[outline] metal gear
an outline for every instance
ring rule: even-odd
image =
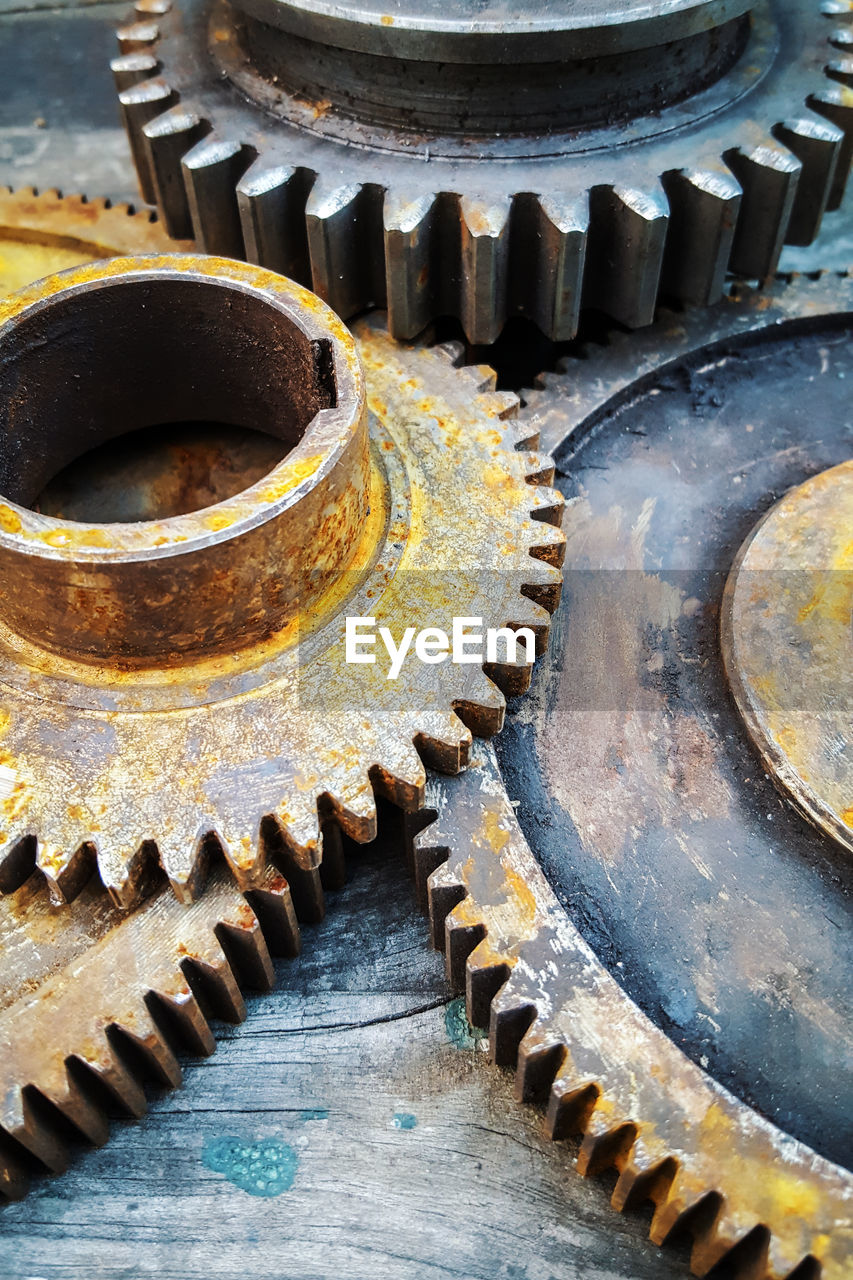
[[[79,194],[65,195],[56,190],[41,191],[31,188],[16,189],[0,187],[0,298],[38,279],[84,262],[122,255],[175,252],[191,249],[191,243],[181,244],[170,238],[152,210],[124,204],[113,205],[105,198],[88,199]]]
[[[296,895],[318,897],[320,860],[343,832],[359,842],[375,836],[377,793],[410,811],[423,804],[424,766],[463,768],[474,732],[490,734],[502,725],[504,697],[529,683],[530,669],[520,658],[476,665],[410,663],[392,680],[381,664],[353,666],[345,661],[344,613],[372,616],[399,637],[406,627],[446,625],[460,612],[490,625],[530,626],[542,648],[560,589],[562,499],[547,487],[550,465],[532,451],[516,452],[515,395],[495,392],[491,371],[455,368],[456,352],[394,345],[377,321],[361,322],[356,341],[318,299],[291,283],[247,264],[185,256],[89,264],[20,291],[0,308],[7,432],[14,417],[16,450],[8,453],[1,516],[4,816],[0,871],[16,882],[40,866],[58,900],[74,896],[94,863],[118,902],[130,906],[147,882],[151,861],[159,862],[180,898],[200,892],[210,842],[221,848],[244,889],[253,885],[271,851],[283,859]],[[79,452],[82,429],[92,445],[136,424],[200,418],[261,423],[282,441],[285,460],[243,492],[200,511],[142,524],[79,523],[35,512],[28,506],[56,469]],[[163,767],[173,770],[177,785],[164,792]],[[107,376],[121,362],[120,385]],[[361,364],[367,371],[368,418]]]
[[[766,472],[748,475],[759,459],[786,488],[785,473],[821,471],[846,454],[843,356],[851,306],[850,280],[825,277],[732,296],[716,312],[667,314],[647,333],[587,351],[531,393],[524,416],[554,451],[568,500],[565,598],[545,666],[496,746],[477,746],[471,770],[457,780],[431,779],[426,800],[437,819],[411,841],[413,873],[453,985],[464,988],[470,1022],[488,1027],[493,1059],[515,1069],[518,1096],[547,1106],[547,1132],[556,1139],[580,1137],[577,1165],[582,1174],[616,1171],[613,1204],[619,1210],[652,1203],[651,1236],[658,1244],[685,1232],[693,1237],[692,1269],[703,1276],[725,1260],[734,1274],[758,1278],[846,1276],[853,1246],[853,1176],[813,1148],[815,1144],[849,1155],[849,1018],[843,954],[846,891],[831,839],[809,827],[752,764],[753,745],[727,706],[699,620],[716,633],[717,607],[738,542],[756,517],[750,505],[742,534],[727,520],[709,476],[721,470],[729,492],[766,507],[779,493],[753,494]],[[835,659],[815,651],[837,678],[811,709],[818,721],[824,707],[831,783],[849,794],[849,629],[853,584],[848,551],[809,559],[811,545],[784,537],[787,554],[811,572],[812,608],[798,613],[798,625],[823,608],[832,624],[822,641],[836,640]],[[707,394],[702,379],[729,366],[742,366],[744,387],[767,344],[788,344],[789,377],[828,388],[819,422],[808,404],[789,422],[770,404],[764,425],[751,408]],[[692,990],[690,939],[695,947],[697,1004],[718,1020],[697,1051],[687,1024],[648,1015]],[[793,963],[797,977],[779,991],[777,1018],[741,1010],[734,985],[722,979],[742,959],[748,986],[766,991]],[[743,1020],[756,1050],[741,1080],[720,1055],[719,1040],[739,1038]],[[814,494],[839,484],[829,470],[782,502],[814,504]],[[769,1114],[803,1124],[803,1107],[813,1112],[809,1143],[771,1124]],[[769,582],[752,602],[759,621],[775,627]],[[766,639],[758,689],[772,700],[775,676]],[[669,964],[656,988],[642,962],[658,948]],[[665,501],[666,485],[686,487],[694,500],[680,511]],[[810,340],[812,379],[803,379],[792,348]],[[831,546],[848,531],[836,512],[822,524]],[[701,425],[706,435],[700,458],[693,458],[685,439]],[[631,583],[614,600],[600,577]],[[625,677],[637,648],[637,697]],[[774,662],[794,660],[785,642],[773,646]],[[608,645],[607,602],[620,630]],[[726,442],[743,435],[743,466]],[[608,933],[601,921],[608,914],[627,925]],[[678,396],[685,387],[695,409],[685,414]],[[652,608],[669,591],[666,617]],[[796,762],[799,742],[781,733]],[[797,1080],[783,1088],[786,1063]]]
[[[369,305],[387,306],[392,336],[411,339],[435,316],[457,315],[471,343],[491,343],[511,314],[526,314],[553,340],[574,336],[580,306],[598,308],[631,328],[651,323],[659,295],[698,304],[719,299],[727,270],[762,280],[773,274],[782,244],[811,242],[826,208],[839,205],[850,164],[853,116],[849,85],[851,32],[848,0],[679,0],[631,9],[602,0],[569,6],[533,0],[509,14],[498,4],[442,6],[427,0],[399,0],[386,11],[371,4],[327,5],[320,0],[138,1],[135,20],[118,32],[121,55],[112,67],[144,198],[156,202],[170,234],[194,237],[201,248],[263,264],[310,285],[345,318]]]

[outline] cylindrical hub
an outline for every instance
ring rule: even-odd
[[[179,256],[99,262],[49,278],[4,301],[0,312],[0,620],[33,643],[79,661],[128,667],[196,661],[263,642],[298,623],[348,565],[367,514],[369,475],[367,420],[361,370],[353,339],[334,313],[307,290],[257,267],[222,259]],[[281,441],[281,461],[256,484],[213,506],[163,520],[95,525],[45,516],[29,508],[50,478],[80,454],[112,438],[148,425],[208,420],[261,430]]]

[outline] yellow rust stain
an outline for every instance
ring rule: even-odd
[[[277,471],[275,482],[268,485],[261,493],[261,498],[264,502],[273,503],[292,490],[305,479],[314,474],[323,462],[325,454],[319,453],[302,460],[297,460],[291,463],[284,463]]]
[[[841,814],[842,821],[853,830],[853,806],[849,806],[842,811]]]
[[[205,518],[205,525],[213,531],[220,531],[233,525],[235,517],[223,513],[215,513]]]
[[[21,522],[16,512],[3,503],[0,507],[0,529],[6,532],[13,533],[18,533],[21,529]]]
[[[380,21],[383,26],[390,26],[394,24],[394,16],[387,14],[381,15]]]

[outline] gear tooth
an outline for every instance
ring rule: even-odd
[[[796,245],[809,245],[817,236],[834,179],[844,134],[837,126],[817,115],[809,115],[785,121],[774,130],[775,135],[800,161],[802,169],[785,238],[786,243]]]
[[[704,1190],[697,1192],[685,1192],[680,1188],[681,1174],[679,1169],[670,1193],[655,1209],[649,1231],[650,1238],[656,1245],[663,1245],[670,1238],[686,1231],[695,1238],[697,1234],[704,1234],[712,1230],[722,1211],[723,1198],[716,1190]]]
[[[512,210],[510,273],[510,311],[527,314],[552,341],[573,339],[577,331],[589,220],[588,196],[572,199],[523,193],[516,197]]]
[[[145,124],[142,129],[143,143],[150,167],[157,206],[168,236],[178,239],[189,239],[192,235],[192,223],[181,164],[182,157],[210,130],[208,124],[192,111],[176,105]]]
[[[661,292],[682,302],[703,305],[714,303],[722,297],[742,192],[740,185],[726,169],[714,170],[692,170],[671,171],[661,179],[670,204],[671,215],[661,277]]]
[[[35,1086],[29,1084],[23,1088],[13,1087],[5,1093],[0,1120],[0,1132],[5,1132],[11,1139],[32,1156],[46,1169],[54,1173],[64,1172],[69,1163],[69,1152],[66,1144],[56,1130],[52,1109],[49,1102]]]
[[[763,281],[772,276],[775,271],[787,230],[802,166],[791,152],[768,139],[748,152],[740,150],[728,153],[726,159],[744,191],[732,247],[730,267],[735,273]]]
[[[110,66],[113,76],[116,90],[119,94],[137,84],[154,78],[160,69],[160,65],[156,57],[150,53],[144,52],[137,52],[120,56],[111,61]]]
[[[184,155],[181,160],[194,240],[204,253],[242,259],[245,251],[236,191],[236,185],[255,157],[253,149],[238,142],[222,139],[209,134]]]
[[[460,234],[460,269],[458,314],[465,333],[472,344],[490,344],[496,340],[506,319],[510,237],[509,233],[511,202],[492,203],[463,196],[459,202]]]
[[[320,871],[323,843],[319,817],[316,810],[303,807],[298,813],[282,812],[266,815],[261,821],[261,845],[265,857],[281,869],[287,879],[292,898],[293,908],[298,921],[319,922],[326,913]]]
[[[809,95],[806,105],[842,130],[844,138],[840,148],[835,175],[830,191],[827,203],[827,209],[832,210],[838,209],[842,202],[853,157],[853,90],[846,84],[828,83],[819,90]]]
[[[445,923],[450,913],[466,895],[465,887],[448,862],[442,862],[429,876],[427,882],[427,896],[430,925],[430,936],[432,945],[436,950],[444,951],[446,938]]]
[[[669,1156],[648,1160],[641,1155],[643,1140],[641,1136],[636,1143],[630,1159],[619,1175],[612,1194],[611,1203],[619,1212],[629,1210],[649,1201],[656,1206],[665,1200],[669,1195],[679,1168],[676,1158]]]
[[[426,913],[429,908],[428,884],[430,876],[441,864],[446,862],[449,856],[449,849],[441,841],[441,834],[431,822],[425,828],[415,833],[410,841],[407,851],[414,883],[415,893],[419,908]]]
[[[536,1019],[523,1037],[518,1048],[514,1092],[519,1101],[543,1104],[548,1102],[553,1084],[566,1058],[566,1050],[562,1042],[548,1032]]]
[[[70,855],[52,845],[38,841],[37,863],[47,883],[51,900],[54,905],[62,905],[72,902],[79,894],[97,870],[97,849],[92,841],[83,841]]]
[[[221,852],[236,882],[242,890],[254,887],[260,882],[265,864],[265,853],[260,833],[260,819],[252,831],[248,826],[244,828],[220,821],[209,832],[209,839]],[[246,817],[247,824],[252,820]]]
[[[454,710],[435,709],[426,718],[422,718],[422,727],[415,738],[415,746],[425,766],[446,774],[457,774],[467,766],[472,739],[471,731]]]
[[[437,203],[435,193],[413,198],[400,192],[390,191],[385,194],[383,213],[384,246],[389,332],[398,340],[410,340],[423,330],[435,314],[437,289],[433,277],[433,245]]]
[[[37,842],[34,836],[28,834],[9,832],[0,847],[0,894],[6,895],[17,891],[33,873],[36,868]]]
[[[25,1198],[30,1188],[30,1178],[24,1163],[12,1149],[13,1143],[0,1128],[0,1205],[5,1201],[18,1201]]]
[[[487,935],[468,954],[465,969],[466,1014],[473,1027],[489,1027],[492,1003],[508,980],[511,972],[510,964],[501,959],[495,957]]]
[[[691,1269],[699,1276],[705,1275],[715,1267],[723,1263],[738,1280],[764,1280],[768,1273],[769,1247],[770,1234],[766,1226],[750,1223],[749,1227],[724,1213],[709,1232],[697,1235],[691,1254]]]
[[[160,29],[156,22],[149,19],[128,24],[118,29],[116,33],[120,54],[125,55],[139,52],[148,53],[160,38]]]
[[[156,842],[157,860],[167,876],[175,897],[185,905],[197,900],[203,893],[206,885],[210,866],[210,842],[207,837],[215,826],[215,822],[208,817],[199,821],[191,814],[183,815],[179,813],[172,818],[168,831],[160,833]]]
[[[560,530],[564,516],[567,503],[565,497],[559,490],[546,486],[535,486],[530,507],[530,515],[532,519],[540,523],[547,523]],[[543,531],[542,536],[550,542],[559,543],[560,539]],[[555,563],[562,564],[562,556]]]
[[[487,397],[496,394],[497,375],[494,369],[485,363],[476,365],[465,365],[462,370],[463,375],[468,378],[479,396]]]
[[[524,627],[534,634],[536,658],[543,656],[547,649],[551,620],[549,612],[523,595],[520,595],[507,606],[508,617],[502,620],[500,626],[506,626],[513,631]]]
[[[466,990],[467,964],[469,957],[486,937],[486,926],[480,921],[472,921],[467,918],[465,910],[468,899],[464,899],[449,912],[445,919],[445,932],[444,949],[447,980],[452,989],[457,992]]]
[[[246,1008],[237,980],[223,951],[216,955],[212,947],[205,956],[190,955],[182,962],[182,969],[205,1018],[218,1018],[236,1024],[245,1020]]]
[[[247,891],[245,896],[262,929],[268,950],[272,955],[291,957],[298,955],[301,949],[301,937],[289,883],[275,868],[268,867],[263,886]]]
[[[612,1116],[606,1117],[594,1109],[587,1121],[577,1161],[577,1168],[582,1176],[593,1176],[613,1167],[621,1172],[629,1160],[639,1129],[635,1123],[629,1120],[614,1121]]]
[[[524,475],[527,483],[534,486],[551,486],[555,476],[555,466],[553,460],[549,455],[531,451],[523,454],[524,464]]]
[[[845,53],[849,51],[853,51],[853,28],[838,27],[834,30],[828,38],[831,46]],[[832,64],[829,64],[826,69],[828,74],[831,74],[830,68]]]
[[[825,65],[825,72],[829,78],[849,87],[853,86],[853,58],[846,57],[839,59],[833,59]],[[853,49],[853,33],[844,33],[848,42],[846,46],[839,46]]]
[[[247,260],[289,277],[306,286],[311,285],[311,272],[306,221],[306,205],[314,176],[309,170],[287,166],[272,166],[259,159],[247,169],[237,185],[237,200]]]
[[[150,157],[143,136],[144,127],[174,105],[178,99],[175,92],[161,76],[139,81],[119,92],[119,102],[122,119],[128,139],[142,197],[149,204],[156,203],[156,193]]]
[[[273,964],[261,925],[249,904],[245,901],[241,906],[236,919],[221,919],[214,932],[227,958],[229,965],[241,987],[261,991],[269,991],[274,984],[275,976]]]
[[[144,1089],[136,1077],[109,1042],[104,1034],[94,1031],[90,1038],[90,1046],[84,1054],[79,1053],[75,1056],[116,1101],[126,1114],[137,1120],[147,1112],[147,1102]]]
[[[590,226],[587,248],[583,304],[600,309],[629,328],[637,328],[653,321],[669,217],[669,207],[663,189],[645,192],[631,188],[602,186],[590,191]]]
[[[558,1073],[553,1083],[548,1098],[545,1129],[550,1140],[558,1141],[585,1133],[601,1093],[599,1086],[595,1081],[579,1076],[572,1070]]]
[[[523,569],[524,579],[521,588],[522,593],[552,614],[556,611],[560,601],[563,582],[562,572],[547,562],[529,555]]]
[[[501,730],[504,721],[506,702],[502,692],[480,667],[473,665],[466,668],[462,692],[454,701],[454,710],[463,723],[478,737],[489,738]]]
[[[531,556],[555,567],[561,567],[564,561],[566,552],[566,537],[555,523],[550,520],[546,522],[539,520],[535,531],[530,531],[529,536],[531,540],[528,548]],[[556,514],[558,518],[562,513],[562,507],[556,507]],[[549,514],[555,511],[555,507],[547,507]]]
[[[182,987],[168,991],[151,991],[145,1000],[152,1017],[168,1036],[170,1042],[176,1044],[188,1052],[207,1058],[215,1051],[216,1042],[205,1017],[187,980]]]
[[[447,358],[454,368],[458,368],[464,364],[466,351],[465,346],[460,340],[451,340],[437,345],[431,349]],[[496,381],[496,375],[493,376]]]
[[[122,910],[128,910],[137,905],[161,879],[164,870],[160,861],[158,848],[155,842],[141,837],[127,839],[123,832],[102,831],[96,844],[98,869],[102,880],[114,903]]]
[[[524,451],[528,449],[534,450],[538,448],[540,440],[540,430],[535,423],[524,418],[520,418],[513,425],[513,440],[514,448],[520,451]]]
[[[69,1064],[65,1062],[61,1069],[61,1079],[57,1080],[55,1088],[45,1094],[52,1106],[90,1143],[95,1146],[102,1146],[108,1140],[110,1131],[108,1119],[102,1109],[94,1103],[81,1086],[80,1082],[72,1076]]]
[[[423,807],[426,776],[423,764],[413,743],[401,742],[387,747],[382,761],[375,764],[369,769],[369,776],[375,792],[405,811],[410,813]]]
[[[110,1043],[132,1071],[150,1076],[160,1086],[172,1089],[179,1087],[182,1081],[182,1073],[177,1058],[143,1001],[138,1006],[126,1011],[119,1022],[108,1028]]]
[[[345,318],[370,305],[385,306],[384,270],[374,265],[383,263],[382,190],[378,186],[361,184],[327,187],[321,178],[314,183],[306,205],[306,224],[314,290],[339,314]]]

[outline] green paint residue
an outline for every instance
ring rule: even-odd
[[[445,1011],[445,1026],[449,1040],[457,1049],[474,1049],[478,1047],[478,1043],[489,1038],[484,1030],[472,1026],[469,1022],[466,1015],[464,998],[458,998],[448,1004]]]
[[[281,1139],[273,1137],[249,1141],[230,1135],[205,1141],[201,1162],[211,1171],[222,1174],[233,1184],[251,1195],[263,1197],[277,1196],[290,1189],[293,1183],[298,1163],[298,1156],[292,1147]]]
[[[417,1125],[417,1120],[416,1116],[410,1113],[398,1112],[393,1116],[393,1125],[396,1129],[403,1130],[413,1130]]]
[[[329,1115],[329,1110],[325,1108],[318,1108],[314,1109],[307,1109],[300,1112],[299,1118],[302,1122],[317,1121],[328,1119]]]

